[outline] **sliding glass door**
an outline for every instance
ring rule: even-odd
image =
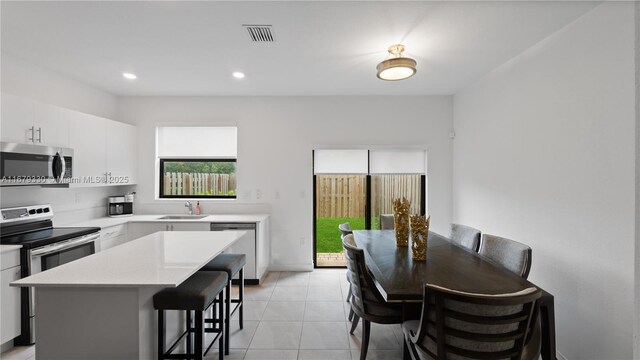
[[[380,229],[380,215],[393,214],[392,203],[394,199],[404,197],[411,200],[411,214],[424,214],[426,204],[425,171],[426,153],[422,150],[316,150],[313,155],[314,163],[314,220],[314,266],[319,267],[342,267],[346,266],[341,240],[341,234],[338,228],[339,224],[348,223],[352,230]]]

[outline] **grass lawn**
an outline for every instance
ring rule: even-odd
[[[343,252],[341,240],[341,234],[338,228],[339,224],[347,222],[350,224],[352,229],[365,229],[365,217],[361,218],[318,218],[316,221],[316,251],[319,253],[338,253]]]

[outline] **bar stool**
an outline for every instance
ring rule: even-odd
[[[175,288],[166,288],[157,293],[153,297],[154,308],[158,311],[158,360],[173,359],[189,359],[202,360],[217,339],[219,342],[219,359],[222,360],[224,356],[223,345],[223,340],[229,337],[224,335],[224,315],[223,310],[224,298],[223,291],[228,282],[228,276],[226,272],[212,271],[199,271]],[[186,329],[172,345],[166,351],[166,329],[165,310],[183,310],[186,314]],[[187,340],[186,353],[182,354],[171,354],[185,335]],[[217,334],[203,353],[205,332]],[[205,319],[204,314],[213,304],[212,319]],[[213,328],[205,328],[205,322],[214,324]],[[215,303],[219,302],[218,315],[216,318]],[[195,312],[195,327],[192,323],[192,312]],[[195,335],[194,344],[192,352],[192,334]]]
[[[228,277],[228,284],[226,288],[226,292],[225,323],[227,336],[225,338],[225,354],[229,355],[230,321],[231,317],[239,308],[239,327],[243,330],[243,309],[244,287],[244,267],[246,263],[246,254],[236,254],[224,253],[217,256],[202,268],[201,271],[223,271],[227,273]],[[232,277],[239,273],[239,294],[237,299],[231,299],[231,293]],[[236,304],[231,311],[231,303]]]

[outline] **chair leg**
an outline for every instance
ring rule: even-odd
[[[351,321],[353,320],[354,314],[353,309],[350,309],[349,313],[348,320]]]
[[[354,313],[353,319],[350,331],[350,335],[351,333],[352,335],[357,327],[359,319],[359,316]]]
[[[158,360],[162,360],[164,356],[165,350],[166,337],[165,332],[166,328],[165,321],[164,316],[165,318],[165,310],[158,310]]]
[[[204,311],[195,311],[195,342],[194,355],[195,353],[194,360],[203,360],[203,354],[204,332]]]
[[[370,322],[366,320],[363,319],[363,327],[362,344],[360,360],[366,360],[366,357],[368,349],[369,342],[370,328]]]
[[[225,311],[225,315],[224,319],[225,319],[224,325],[225,329],[224,329],[227,334],[230,334],[231,310],[231,295],[232,281],[230,278],[228,284],[225,290],[226,302]],[[225,350],[225,355],[229,355],[229,336],[224,338]]]
[[[408,346],[406,338],[403,338],[402,358],[402,360],[412,360],[411,353]]]
[[[224,349],[230,336],[230,333],[225,331],[223,307],[224,301],[224,297],[222,292],[220,292],[219,297],[219,301],[220,305],[218,309],[218,326],[221,332],[220,338],[218,339],[219,345],[219,360],[223,360],[224,356],[225,349]]]
[[[240,280],[239,291],[239,310],[238,308],[239,314],[239,327],[242,331],[243,327],[243,308],[244,288],[244,267],[240,269],[239,276]]]
[[[194,352],[192,352],[193,346],[192,342],[194,333],[191,331],[192,327],[192,313],[190,310],[186,310],[188,311],[185,311],[186,315],[186,326],[187,330],[186,339],[186,350],[187,354],[194,354]],[[197,333],[195,336],[197,337]]]

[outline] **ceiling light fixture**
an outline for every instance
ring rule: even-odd
[[[380,79],[390,81],[402,80],[413,76],[416,72],[416,66],[417,64],[415,60],[407,57],[403,57],[402,53],[405,49],[404,45],[397,44],[389,47],[388,52],[394,56],[381,62],[377,66],[377,77]]]
[[[245,74],[241,72],[233,72],[232,76],[237,79],[241,79],[245,77]]]
[[[122,73],[123,77],[129,80],[133,80],[137,79],[137,76],[135,74],[131,73]]]

